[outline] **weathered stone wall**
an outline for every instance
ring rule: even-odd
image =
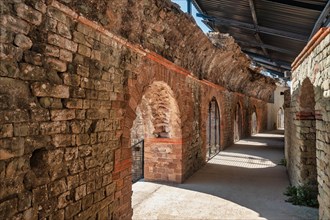
[[[106,28],[116,34],[125,38],[129,41],[140,45],[159,54],[170,61],[186,69],[197,78],[206,79],[214,83],[222,86],[226,88],[230,91],[236,91],[268,101],[272,94],[276,86],[273,80],[249,69],[250,62],[231,37],[217,33],[210,35],[212,42],[207,38],[203,32],[199,29],[191,16],[182,12],[177,5],[173,4],[170,0],[133,1],[127,0],[90,0],[83,3],[79,0],[60,0],[64,4],[68,5],[89,18],[100,23]]]
[[[286,113],[287,117],[292,119],[292,123],[286,123],[286,130],[290,130],[291,134],[287,134],[286,139],[292,138],[286,141],[286,148],[289,165],[289,172],[291,180],[294,185],[318,183],[319,195],[318,199],[320,204],[320,219],[330,219],[330,180],[330,138],[330,66],[330,28],[322,28],[314,37],[304,50],[298,57],[293,65],[291,96],[291,108],[286,109]]]
[[[118,36],[125,36],[123,29],[119,31],[115,27],[111,33],[103,27],[118,26],[115,19],[108,21],[95,19],[97,6],[111,17],[112,10],[125,14],[125,11],[136,4],[124,1],[111,1],[107,7],[103,7],[102,1],[93,1],[68,3],[76,12],[56,1],[39,1],[7,0],[1,2],[0,77],[0,219],[34,219],[38,218],[61,219],[79,219],[98,218],[129,219],[132,213],[131,206],[131,177],[132,155],[130,136],[130,130],[136,117],[135,111],[147,89],[154,82],[164,82],[172,89],[180,114],[182,138],[181,176],[174,179],[182,181],[191,175],[205,163],[205,113],[211,98],[215,96],[221,108],[222,143],[224,148],[233,142],[233,113],[238,100],[242,105],[243,125],[250,125],[250,108],[256,105],[260,130],[265,129],[266,106],[265,102],[226,90],[225,88],[199,79],[190,72],[149,51],[131,43],[136,41],[127,35],[127,40]],[[253,92],[249,94],[266,100],[273,84],[263,77],[254,79],[244,76],[246,86]],[[188,18],[180,12],[169,12],[168,3],[161,5],[159,1],[150,1],[154,8],[159,8],[177,19],[185,19],[190,28],[196,28]],[[185,67],[192,65],[193,58],[186,58],[195,53],[179,50],[174,56],[185,55],[184,62],[176,62]],[[243,136],[250,134],[249,126],[243,126]],[[100,23],[95,23],[78,14],[81,12]],[[155,47],[151,48],[166,57],[165,53]],[[266,96],[262,95],[261,85],[265,86]],[[91,8],[94,14],[89,14]],[[121,28],[126,26],[124,21]],[[130,20],[135,20],[134,15]]]

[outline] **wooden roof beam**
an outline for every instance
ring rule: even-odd
[[[259,43],[261,46],[260,46],[265,56],[270,57],[270,56],[266,48],[261,45],[263,45],[263,43],[258,32],[259,30],[257,16],[254,4],[254,1],[253,0],[249,0],[249,4],[251,13],[253,20],[254,26],[257,31],[255,35],[254,35],[256,39]]]
[[[321,27],[324,21],[327,17],[328,15],[330,18],[329,13],[330,15],[330,1],[328,1],[324,9],[320,15],[314,26],[310,36],[309,39],[310,40],[314,35]]]
[[[220,25],[227,26],[231,26],[253,31],[256,33],[262,33],[271,35],[281,37],[298,41],[304,42],[306,43],[308,39],[308,36],[303,35],[285,31],[275,29],[266,27],[258,26],[258,29],[255,28],[253,24],[238,21],[230,19],[221,18],[208,16],[198,13],[197,12],[197,16],[206,19],[208,23],[209,22],[211,23],[213,22]]]
[[[321,11],[323,10],[323,6],[321,5],[305,3],[303,2],[291,0],[266,0],[266,1],[278,3],[288,5],[302,8],[312,10]]]
[[[267,49],[275,51],[286,54],[293,55],[298,55],[292,51],[279,47],[274,46],[266,44],[264,44],[260,45],[260,43],[248,42],[240,40],[234,40],[239,44],[240,44],[244,46],[251,47],[261,47],[261,46],[266,48]]]

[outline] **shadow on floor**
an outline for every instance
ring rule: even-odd
[[[283,149],[283,135],[276,131],[260,134],[240,141],[221,152],[212,159],[201,169],[182,184],[170,184],[140,183],[139,187],[132,187],[135,194],[135,202],[133,193],[133,202],[134,214],[133,219],[201,219],[317,219],[317,209],[295,206],[285,202],[286,197],[282,195],[289,183],[285,167],[278,165],[279,161],[284,158]],[[145,187],[139,195],[140,187]],[[151,187],[149,193],[147,187]]]

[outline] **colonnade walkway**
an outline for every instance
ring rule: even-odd
[[[145,219],[162,219],[166,220],[177,219],[275,219],[283,220],[296,219],[317,219],[318,210],[313,208],[295,206],[284,201],[287,199],[283,194],[289,184],[288,178],[285,167],[279,164],[284,157],[284,142],[283,131],[273,131],[266,133],[261,133],[246,139],[238,141],[232,146],[221,152],[212,159],[201,169],[182,184],[165,184],[152,183],[140,181],[133,185],[133,193],[132,204],[134,214],[132,218],[136,220]]]

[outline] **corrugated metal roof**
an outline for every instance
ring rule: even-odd
[[[276,69],[275,73],[282,76],[284,71],[288,70],[288,68],[307,43],[314,28],[325,26],[322,22],[329,22],[329,0],[241,0],[237,1],[229,0],[193,0],[198,6],[205,21],[213,30],[224,33],[228,33],[233,36],[244,52],[246,52],[256,63],[264,66],[268,66],[271,71]],[[320,15],[323,19],[320,20]]]

